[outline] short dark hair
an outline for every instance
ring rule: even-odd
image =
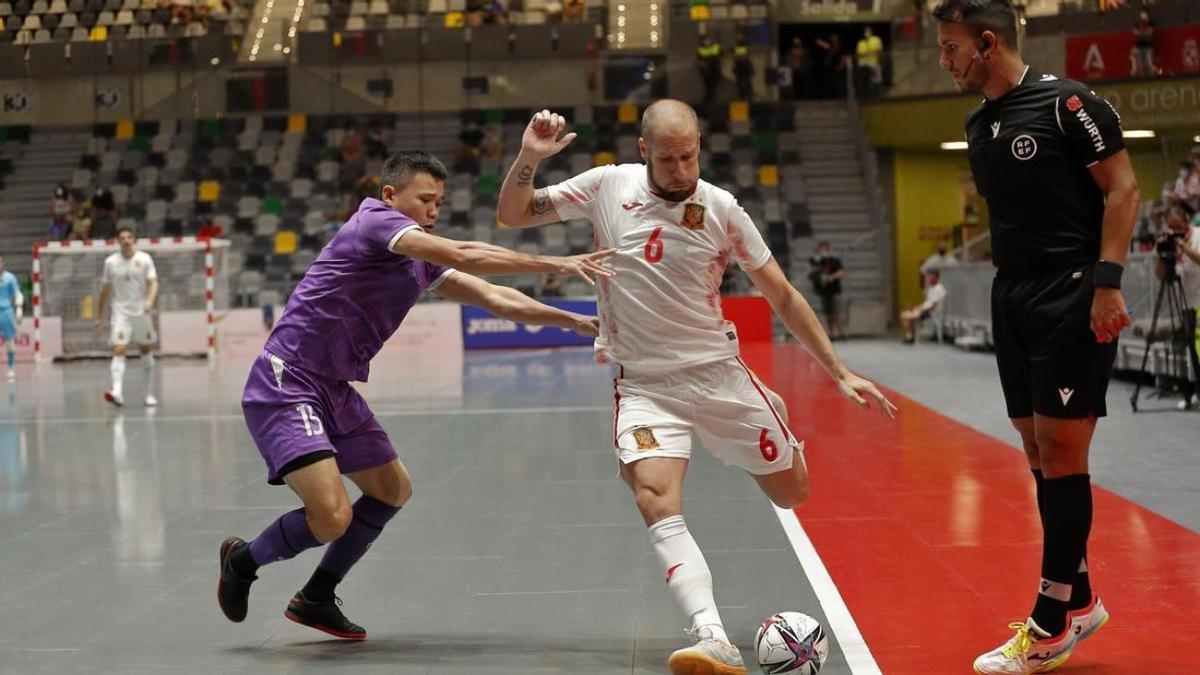
[[[1010,0],[942,0],[933,11],[933,16],[937,21],[947,23],[962,23],[969,27],[978,38],[985,30],[990,30],[1001,38],[1007,47],[1014,50],[1018,47],[1016,14]]]
[[[122,233],[127,231],[134,235],[135,239],[137,236],[137,234],[133,227],[127,226],[120,226],[116,231],[114,236],[119,237]]]
[[[400,187],[410,179],[414,174],[425,173],[440,181],[445,181],[448,173],[444,164],[433,155],[427,152],[416,150],[403,150],[395,153],[388,157],[384,164],[380,174],[380,180],[381,186],[390,185],[396,188]]]

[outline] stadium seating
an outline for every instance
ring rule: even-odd
[[[233,0],[229,5],[215,0],[204,0],[173,2],[166,0],[18,0],[14,2],[0,2],[0,44],[13,43],[22,45],[55,42],[102,42],[110,40],[179,37],[199,37],[210,33],[241,35],[254,4],[252,0]]]

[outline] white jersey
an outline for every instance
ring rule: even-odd
[[[119,251],[107,257],[104,264],[102,283],[112,285],[112,308],[114,315],[119,314],[128,317],[143,315],[149,281],[157,278],[155,265],[148,252],[136,251],[132,257],[126,260]]]
[[[601,329],[595,344],[598,362],[614,362],[640,373],[660,373],[732,357],[739,353],[735,326],[723,317],[719,287],[730,259],[744,270],[753,271],[768,263],[772,254],[748,215],[729,192],[700,180],[693,195],[678,204],[652,194],[645,165],[639,164],[596,167],[548,189],[557,214],[564,219],[586,218],[593,223],[597,249],[617,249],[611,264],[617,276],[598,280],[598,301]]]

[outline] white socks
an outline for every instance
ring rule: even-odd
[[[113,355],[110,368],[112,376],[112,392],[119,398],[122,394],[123,379],[125,371],[125,356],[119,356]]]
[[[691,629],[701,632],[701,637],[710,637],[728,642],[728,637],[723,627],[713,595],[711,574],[703,555],[690,533],[682,515],[675,515],[656,522],[648,528],[650,541],[663,567],[668,586],[677,603],[691,622]]]
[[[155,358],[153,353],[148,353],[141,356],[144,376],[145,392],[146,397],[152,395],[152,386],[153,374],[155,363]]]

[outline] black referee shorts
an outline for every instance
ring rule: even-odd
[[[1074,419],[1106,416],[1105,396],[1117,348],[1117,343],[1099,344],[1090,328],[1090,315],[1093,297],[1090,268],[1079,268],[1035,279],[1008,279],[997,276],[992,286],[992,326],[1000,377],[1010,419],[1029,417],[1036,413],[1051,418]]]

